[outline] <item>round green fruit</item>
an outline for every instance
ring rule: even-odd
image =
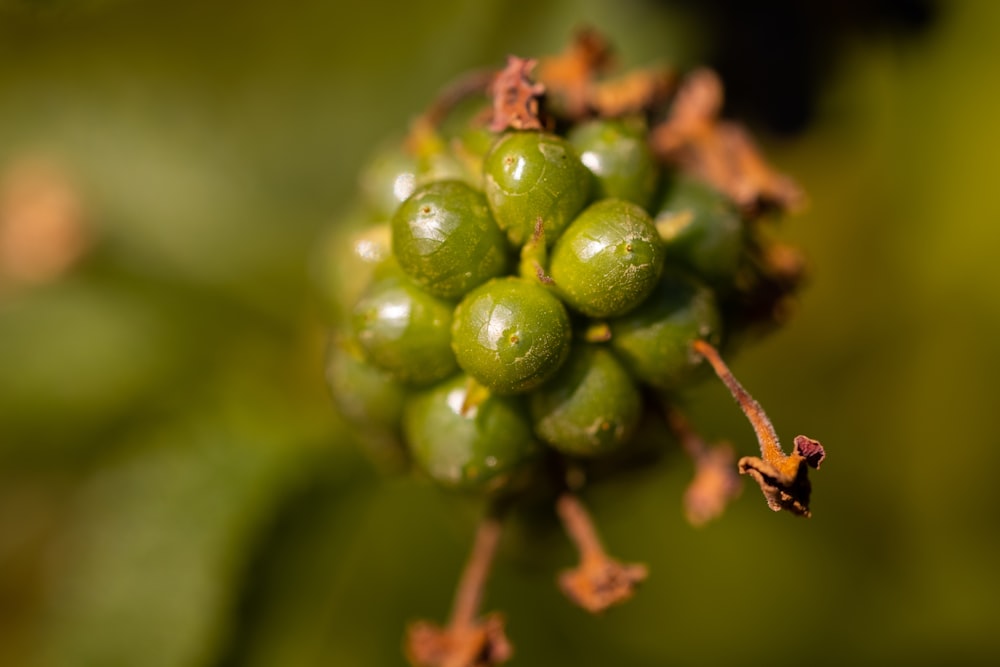
[[[593,175],[596,181],[596,198],[612,197],[628,200],[648,210],[652,202],[658,185],[660,169],[647,140],[647,126],[640,118],[627,119],[595,119],[574,127],[568,134],[568,139],[578,151],[582,163]]]
[[[619,448],[633,435],[642,414],[642,398],[632,379],[610,350],[602,346],[584,344],[575,347],[566,362],[555,376],[528,396],[534,430],[542,440],[559,451],[573,456],[590,457],[604,455]]]
[[[573,309],[591,317],[600,318],[621,315],[640,304],[655,287],[664,265],[663,245],[650,216],[638,205],[618,199],[603,199],[585,209],[572,223],[553,248],[548,271],[558,293]]]
[[[508,277],[492,280],[470,292],[456,308],[452,330],[452,347],[460,367],[486,387],[498,393],[517,393],[527,391],[539,385],[555,372],[565,359],[570,347],[571,329],[569,317],[562,303],[541,285],[520,278]]]
[[[413,460],[431,479],[445,487],[465,491],[495,492],[508,487],[525,473],[541,450],[533,435],[522,397],[500,396],[493,394],[474,400],[468,395],[474,385],[466,375],[461,374],[419,392],[409,398],[404,408],[403,429]]]
[[[410,196],[416,187],[419,169],[418,159],[398,145],[386,144],[377,150],[362,170],[359,183],[363,201],[375,219],[386,220],[392,216],[400,204]]]
[[[570,143],[561,137],[543,132],[521,131],[506,133],[499,138],[484,159],[484,188],[493,216],[513,244],[521,246],[533,237],[537,223],[540,221],[547,245],[552,245],[567,225],[588,202],[591,194],[592,175],[580,161],[577,152]]]
[[[686,176],[678,176],[671,184],[657,210],[655,222],[664,244],[668,263],[674,266],[685,267],[710,284],[721,287],[731,283],[739,265],[746,239],[742,217],[738,208],[730,198],[707,184]]]
[[[398,209],[392,220],[392,249],[403,271],[428,292],[442,298],[455,299],[490,278],[505,273],[508,263],[508,248],[506,240],[491,215],[485,199],[481,193],[462,181],[437,181],[420,187]]]
[[[716,344],[719,336],[719,315],[712,291],[694,280],[672,272],[665,272],[652,294],[637,308],[622,317],[609,320],[611,334],[610,345],[633,377],[657,389],[672,390],[682,388],[692,380],[703,365],[702,358],[691,349],[695,339],[704,339]]]
[[[411,282],[397,270],[373,282],[355,307],[353,314],[353,323],[355,336],[367,359],[380,368],[388,372],[399,382],[418,385],[443,379],[458,369],[450,345],[450,331],[452,323],[452,305],[425,292]]]

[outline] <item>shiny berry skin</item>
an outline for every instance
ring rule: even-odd
[[[669,186],[655,216],[656,225],[664,242],[668,264],[685,267],[713,286],[724,286],[731,283],[739,265],[746,239],[742,217],[738,208],[730,198],[709,185],[688,176],[677,176]]]
[[[653,289],[663,269],[664,261],[663,245],[651,218],[639,205],[619,199],[604,199],[593,204],[582,212],[565,231],[552,250],[548,272],[560,297],[573,309],[590,317],[601,318],[621,315],[640,304]]]
[[[494,221],[483,195],[464,182],[448,180],[434,182],[420,187],[398,209],[392,219],[392,248],[399,264],[406,274],[430,293],[442,298],[457,299],[470,289],[506,271],[508,264],[508,248],[506,240]]]
[[[385,371],[365,360],[363,352],[354,340],[338,340],[331,342],[327,355],[326,378],[340,414],[349,421],[356,424],[379,427],[395,430],[399,427],[406,388]]]
[[[391,233],[388,223],[363,225],[346,221],[333,229],[328,237],[324,239],[314,265],[319,292],[324,304],[331,311],[332,319],[338,322],[349,318],[351,309],[372,280],[380,266],[392,260]]]
[[[638,308],[623,316],[608,321],[611,332],[610,345],[631,375],[641,382],[662,390],[680,389],[698,377],[698,373],[703,366],[702,359],[692,351],[692,343],[699,338],[717,344],[719,333],[719,315],[712,291],[693,279],[673,272],[665,272],[653,292]]]
[[[558,136],[542,132],[521,131],[506,133],[499,138],[484,159],[484,190],[495,219],[514,245],[521,246],[533,236],[537,220],[541,219],[547,245],[551,245],[575,216],[590,200],[592,176],[580,161],[577,152],[569,142]]]
[[[621,447],[634,434],[642,413],[642,401],[640,393],[628,373],[607,347],[581,343],[575,346],[566,362],[553,377],[529,395],[529,405],[535,431],[542,440],[559,451],[572,456],[589,457],[604,455]]]
[[[399,382],[418,385],[442,379],[458,370],[450,346],[450,330],[452,323],[452,305],[423,291],[397,269],[372,283],[353,310],[353,323],[355,336],[367,359],[376,366],[388,372]]]
[[[555,372],[565,359],[570,347],[571,327],[568,315],[562,303],[541,285],[521,278],[506,277],[492,280],[470,292],[456,308],[452,330],[452,346],[460,367],[486,387],[497,393],[517,393],[527,391],[539,385]]]
[[[388,220],[393,214],[401,203],[411,195],[417,184],[419,166],[417,158],[405,150],[391,144],[387,144],[376,151],[362,171],[359,184],[363,200],[374,218],[378,220]]]
[[[374,366],[363,358],[363,353],[353,340],[338,338],[331,341],[327,351],[326,380],[338,412],[351,426],[362,449],[372,462],[387,469],[400,469],[408,459],[407,449],[403,441],[401,428],[404,400],[408,389],[392,378],[390,374]]]
[[[507,487],[526,471],[541,450],[532,432],[522,397],[491,394],[478,401],[470,401],[468,395],[470,384],[468,376],[459,374],[411,396],[404,407],[403,431],[414,461],[429,477],[442,486],[463,491],[494,492]]]
[[[627,119],[595,119],[574,127],[567,137],[577,150],[581,161],[593,174],[596,182],[595,198],[613,197],[627,200],[648,209],[652,203],[659,181],[660,168],[648,143],[646,123],[639,118]]]

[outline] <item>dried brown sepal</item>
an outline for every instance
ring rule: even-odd
[[[804,194],[794,182],[768,165],[744,128],[738,124],[718,119],[724,96],[719,77],[710,69],[700,68],[686,77],[677,93],[668,119],[654,128],[650,139],[653,149],[662,159],[674,163],[726,193],[747,212],[756,213],[763,209],[795,210],[805,204]]]
[[[735,464],[735,453],[731,445],[725,442],[710,447],[695,430],[687,419],[675,408],[668,406],[666,414],[670,428],[695,466],[695,474],[684,493],[683,503],[686,520],[693,526],[701,526],[721,516],[729,502],[741,494],[742,488]]]
[[[525,59],[510,55],[505,68],[498,73],[492,83],[491,90],[493,101],[493,116],[490,126],[491,131],[500,132],[510,128],[518,130],[539,130],[543,129],[539,114],[539,99],[545,92],[545,86],[532,78],[532,71],[538,62],[534,59]]]
[[[643,112],[657,107],[667,99],[674,86],[676,78],[674,71],[664,66],[631,71],[620,77],[593,83],[587,97],[588,106],[600,117],[619,117]]]
[[[611,607],[626,601],[634,595],[637,585],[648,577],[648,568],[641,564],[624,564],[610,558],[582,562],[577,568],[565,571],[559,575],[559,585],[564,594],[573,602],[590,613],[600,613]]]
[[[416,621],[409,626],[405,645],[405,653],[410,663],[419,667],[491,667],[508,661],[514,651],[505,633],[503,614],[491,613],[473,625],[461,627],[443,627],[427,621]]]
[[[609,42],[599,31],[591,28],[583,28],[576,32],[573,40],[563,53],[543,58],[539,64],[538,77],[545,85],[548,92],[550,102],[560,115],[573,119],[581,118],[589,114],[592,82],[597,75],[609,68],[612,62],[612,52]]]
[[[26,155],[13,160],[0,174],[0,293],[6,291],[7,284],[24,287],[51,283],[62,277],[81,261],[93,244],[94,239],[88,222],[80,190],[62,165],[45,157]]]
[[[818,468],[825,457],[825,451],[820,443],[803,435],[795,437],[795,452],[778,465],[773,464],[756,457],[744,457],[738,462],[740,473],[750,475],[760,486],[769,506],[774,511],[786,510],[798,515],[807,517],[811,516],[809,505],[811,486],[807,473],[807,467]]]
[[[698,340],[693,345],[694,351],[706,358],[741,407],[754,429],[761,449],[761,457],[743,457],[738,464],[740,473],[749,475],[759,484],[770,507],[775,511],[786,510],[800,516],[811,517],[809,506],[811,488],[807,474],[807,467],[818,468],[825,457],[825,451],[819,442],[802,435],[796,437],[794,451],[788,456],[782,450],[773,426],[763,409],[734,377],[714,347],[704,341]]]
[[[560,573],[558,580],[559,587],[568,598],[582,608],[592,613],[598,613],[627,600],[635,593],[637,585],[648,577],[648,568],[642,564],[624,564],[608,556],[601,543],[589,515],[577,497],[570,493],[563,493],[557,501],[557,511],[567,532],[580,552],[580,562],[577,567]]]
[[[712,446],[695,461],[695,474],[684,493],[683,502],[687,521],[694,526],[701,526],[721,516],[729,502],[739,496],[742,489],[735,465],[736,458],[734,449],[728,443]]]
[[[443,627],[428,621],[417,621],[409,625],[404,643],[404,651],[410,663],[416,667],[491,667],[507,661],[512,654],[512,648],[504,631],[504,619],[501,614],[492,613],[480,618],[478,613],[486,582],[499,541],[501,532],[500,514],[503,508],[495,505],[479,525],[472,548],[456,592],[449,624]]]

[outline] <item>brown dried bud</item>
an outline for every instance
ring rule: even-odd
[[[504,617],[498,613],[492,613],[471,626],[453,627],[442,627],[427,621],[417,621],[409,626],[404,648],[408,660],[417,667],[493,667],[509,660],[513,653],[511,645],[504,631]]]
[[[523,59],[513,55],[508,57],[507,66],[498,73],[491,87],[493,98],[493,118],[489,128],[495,132],[501,132],[509,128],[539,130],[543,128],[539,118],[539,108],[538,99],[545,91],[545,86],[532,80],[531,72],[537,63],[535,59]]]
[[[743,208],[752,213],[767,207],[795,210],[804,204],[804,194],[794,182],[768,165],[744,128],[732,122],[720,121],[718,117],[723,101],[722,85],[714,71],[704,68],[695,71],[686,78],[675,98],[670,117],[654,129],[651,138],[652,147],[663,159],[673,162],[727,194]]]
[[[749,474],[759,484],[770,507],[775,511],[786,510],[798,515],[807,517],[811,516],[809,505],[811,486],[807,474],[807,467],[818,468],[825,457],[825,452],[820,442],[799,434],[795,439],[795,452],[776,464],[754,457],[744,457],[739,462],[740,474]]]

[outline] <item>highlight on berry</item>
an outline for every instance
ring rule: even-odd
[[[513,654],[501,614],[479,611],[506,514],[520,511],[523,497],[545,498],[580,554],[580,565],[558,575],[557,588],[573,603],[594,614],[629,600],[648,573],[645,565],[623,563],[608,555],[582,499],[588,485],[626,470],[659,463],[661,453],[679,445],[695,471],[682,500],[685,517],[695,526],[717,518],[741,491],[740,474],[757,481],[770,509],[811,516],[809,469],[819,467],[826,454],[819,442],[800,434],[787,454],[765,412],[730,371],[723,357],[783,325],[806,272],[800,252],[774,239],[778,220],[804,205],[805,195],[792,180],[769,165],[743,127],[720,116],[723,88],[717,76],[707,68],[685,73],[662,67],[616,71],[611,47],[599,33],[584,29],[563,53],[536,59],[512,56],[495,71],[476,71],[452,83],[414,120],[404,140],[381,148],[360,175],[360,195],[350,215],[331,227],[315,259],[315,276],[330,331],[327,378],[336,408],[373,461],[388,470],[411,472],[449,492],[481,497],[484,513],[446,625],[417,620],[407,630],[403,648],[412,665],[457,667],[501,664]],[[737,457],[734,445],[706,443],[682,409],[684,392],[714,375],[725,384],[751,424],[761,455]]]

